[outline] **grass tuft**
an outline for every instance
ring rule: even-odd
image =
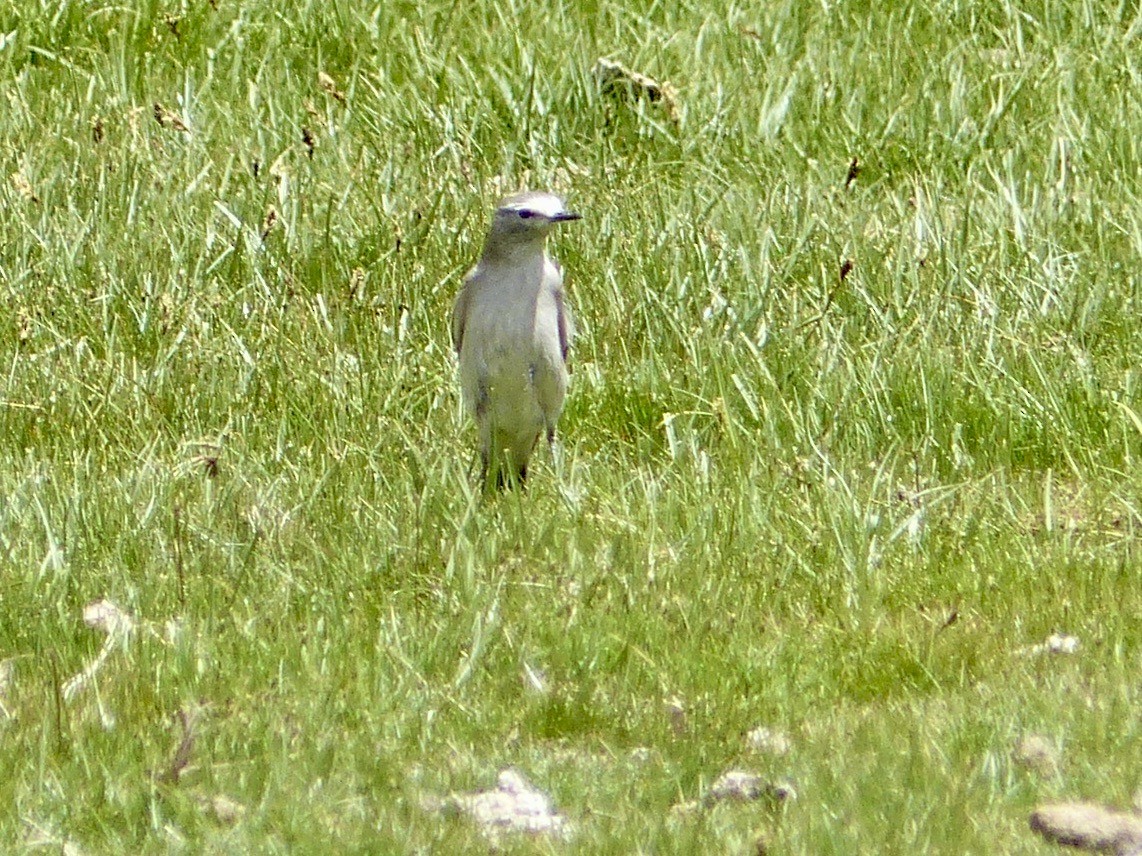
[[[0,837],[5,849],[464,852],[489,846],[471,821],[432,810],[451,794],[488,790],[505,767],[519,768],[575,830],[567,845],[524,836],[499,842],[514,852],[1039,852],[1026,820],[1036,803],[1087,799],[1125,807],[1138,789],[1142,405],[1139,401],[1142,113],[1136,9],[1129,4],[760,5],[299,2],[132,2],[0,7],[0,367],[0,732],[15,766],[0,782]],[[567,194],[585,223],[556,242],[579,327],[559,454],[538,459],[526,491],[484,499],[474,483],[474,431],[460,410],[446,320],[460,278],[478,253],[493,200],[524,185]],[[754,805],[712,800],[713,783],[739,769],[797,797]],[[597,60],[606,59],[667,97],[616,97],[598,86]],[[104,599],[133,628],[119,637],[84,623],[84,608]],[[1047,772],[1018,760],[1027,734],[1059,749]],[[788,750],[766,755],[749,742],[760,728],[784,735]],[[1050,653],[1052,633],[1077,638],[1073,652]]]

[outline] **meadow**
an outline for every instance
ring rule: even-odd
[[[0,755],[0,848],[8,852],[545,853],[1035,854],[1056,852],[1027,828],[1036,804],[1075,798],[1128,807],[1142,788],[1142,19],[1138,0],[747,3],[269,0],[0,0]],[[460,408],[447,316],[462,276],[477,256],[495,199],[522,187],[559,191],[584,218],[555,236],[579,330],[557,455],[539,454],[525,491],[483,496],[474,477],[475,430]],[[503,769],[518,769],[567,819],[567,837],[515,834],[491,842],[469,816],[440,809],[451,794],[490,789]],[[593,70],[604,57],[671,86],[658,102],[602,91]],[[752,771],[788,798],[715,802],[711,787],[726,770]]]

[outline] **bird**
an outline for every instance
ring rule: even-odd
[[[581,219],[581,215],[567,209],[562,199],[553,193],[532,191],[509,196],[498,203],[479,260],[465,278],[454,304],[451,322],[452,343],[458,357],[461,394],[464,406],[478,427],[483,485],[502,488],[526,481],[529,459],[542,435],[551,447],[569,384],[568,353],[575,330],[564,293],[562,268],[546,251],[546,238],[557,224]]]

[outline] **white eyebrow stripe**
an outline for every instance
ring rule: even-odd
[[[506,204],[500,210],[513,212],[530,211],[550,219],[565,211],[563,203],[558,197],[551,195],[537,195],[537,196],[523,200]]]

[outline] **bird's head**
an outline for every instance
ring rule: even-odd
[[[580,215],[568,210],[559,196],[545,192],[525,192],[506,198],[497,206],[491,232],[505,237],[512,236],[524,239],[542,239],[556,223],[581,219]]]

